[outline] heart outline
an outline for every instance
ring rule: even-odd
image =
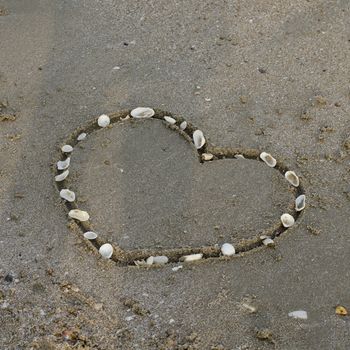
[[[135,261],[146,259],[151,256],[165,255],[169,258],[169,262],[173,263],[178,262],[180,258],[186,255],[202,253],[204,259],[212,258],[225,260],[240,256],[245,253],[255,250],[263,246],[262,240],[257,237],[248,239],[241,240],[239,244],[235,246],[236,254],[229,257],[221,256],[220,252],[220,247],[215,245],[198,247],[175,248],[161,249],[143,249],[125,250],[115,243],[111,243],[104,240],[98,236],[95,240],[86,240],[98,250],[103,244],[108,243],[112,245],[114,250],[111,259],[121,266],[135,266]],[[200,149],[196,149],[199,162],[204,163],[201,157],[203,153],[210,153],[214,155],[214,160],[227,159],[236,159],[235,156],[241,154],[246,158],[261,161],[259,157],[261,150],[255,149],[250,149],[226,147],[217,147],[211,144],[206,136],[206,144]],[[185,120],[184,118],[159,109],[154,109],[155,113],[151,118],[163,121],[164,126],[178,133],[195,148],[193,144],[192,137],[193,132],[198,129],[191,123],[186,120],[187,126],[185,130],[180,130],[179,125]],[[88,134],[101,129],[97,124],[97,118],[94,118],[83,127],[77,128],[64,142],[74,147],[81,141],[77,141],[78,135],[84,132]],[[278,221],[262,231],[259,235],[265,235],[275,239],[290,228],[284,227],[280,221]],[[122,111],[108,114],[112,125],[124,121],[126,117],[130,115],[131,110],[124,110]],[[300,218],[303,212],[294,210],[294,200],[287,208],[296,221]],[[277,160],[277,164],[274,168],[283,175],[290,169],[281,161]],[[77,221],[78,225],[83,232],[92,231],[92,225],[89,221],[83,222]],[[298,187],[291,187],[297,199],[298,195],[305,194],[301,181]],[[65,207],[69,210],[78,209],[77,203],[65,201]],[[65,188],[65,180],[55,183],[59,191]],[[164,116],[169,116],[175,119],[176,123],[173,125],[164,120]],[[65,158],[61,152],[58,160],[64,160]],[[138,122],[133,118],[129,118],[130,122]],[[59,174],[58,170],[54,168],[55,175]]]

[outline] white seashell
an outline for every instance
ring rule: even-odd
[[[287,171],[285,174],[285,178],[287,179],[289,183],[296,187],[300,186],[299,185],[299,179],[297,175],[296,175],[294,171]]]
[[[103,258],[107,259],[111,258],[111,257],[113,253],[113,248],[111,244],[107,243],[105,243],[99,248],[99,252]]]
[[[271,154],[264,152],[263,152],[260,154],[260,158],[270,167],[275,167],[277,163],[276,159],[271,156]]]
[[[57,169],[60,170],[64,170],[68,168],[70,164],[70,157],[67,158],[63,161],[58,161],[57,164]]]
[[[176,266],[172,268],[172,271],[176,272],[177,271],[183,268],[183,266],[181,265],[177,266]]]
[[[110,119],[108,115],[105,114],[101,114],[103,115],[99,116],[97,123],[98,123],[98,126],[103,127],[103,128],[108,126],[110,123]]]
[[[228,243],[224,243],[221,247],[221,253],[225,256],[231,256],[235,254],[235,249],[233,245]]]
[[[62,152],[67,153],[69,153],[73,151],[73,147],[70,145],[65,145],[61,147]]]
[[[208,161],[212,160],[214,156],[212,155],[214,154],[208,153],[203,153],[202,156],[202,160],[204,161]]]
[[[130,114],[134,118],[151,118],[153,115],[154,117],[155,112],[153,109],[146,107],[140,107],[133,109]]]
[[[69,202],[74,202],[76,197],[74,192],[69,190],[70,189],[62,189],[60,192],[60,197],[68,201]]]
[[[180,129],[183,130],[185,130],[187,127],[187,121],[183,121],[180,125]]]
[[[89,240],[93,240],[97,238],[99,236],[94,232],[92,231],[88,231],[84,233],[84,238],[88,239]]]
[[[268,237],[264,239],[263,239],[262,243],[266,246],[274,246],[275,244],[274,240]]]
[[[164,264],[168,263],[169,260],[167,256],[154,256],[153,259],[153,264]]]
[[[307,312],[303,310],[298,310],[296,311],[295,311],[288,313],[288,316],[299,319],[307,319],[308,317]]]
[[[289,214],[286,213],[281,216],[281,221],[284,227],[288,227],[287,228],[292,226],[293,224],[294,226],[295,221],[294,217]]]
[[[173,118],[169,116],[164,116],[164,120],[168,122],[169,124],[174,125],[176,122],[177,121]]]
[[[184,261],[185,262],[190,262],[202,259],[203,255],[202,253],[200,253],[196,254],[186,255],[180,258],[180,260]]]
[[[196,130],[193,134],[193,138],[194,144],[197,150],[203,147],[206,141],[204,137],[203,132],[200,130]]]
[[[78,135],[77,140],[80,141],[85,140],[87,136],[87,134],[86,133],[82,133]]]
[[[145,260],[135,260],[134,263],[136,266],[142,267],[147,266],[147,264]]]
[[[146,260],[146,264],[148,265],[152,265],[154,261],[154,257],[152,256],[148,257]]]
[[[296,198],[295,203],[295,210],[297,211],[301,211],[305,208],[306,202],[306,197],[303,193],[302,195],[300,195]]]
[[[237,159],[245,159],[245,157],[241,154],[236,154],[234,157]]]
[[[84,221],[88,221],[89,219],[89,214],[85,211],[84,211],[77,209],[72,209],[74,210],[70,210],[68,214],[70,218],[71,217],[72,218],[83,222]]]
[[[56,182],[60,182],[66,179],[69,174],[69,170],[66,170],[60,174],[56,176],[55,175],[55,180]]]

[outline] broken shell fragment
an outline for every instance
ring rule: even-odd
[[[57,164],[57,169],[60,170],[64,170],[68,168],[70,164],[70,157],[67,158],[63,161],[58,161]]]
[[[291,215],[287,213],[286,213],[281,216],[281,221],[283,225],[283,226],[287,228],[292,226],[293,224],[294,226],[295,221],[294,217]]]
[[[294,171],[288,171],[285,173],[285,177],[289,183],[296,187],[300,186],[299,185],[299,179],[297,175],[296,175]]]
[[[107,259],[111,258],[111,257],[113,253],[113,248],[111,244],[107,243],[105,243],[99,248],[99,252],[103,258]]]
[[[231,256],[235,254],[235,249],[233,245],[229,243],[224,243],[221,247],[221,253],[225,256]]]
[[[203,255],[202,253],[197,253],[199,254],[194,254],[182,256],[180,259],[181,261],[188,262],[196,261],[202,259]]]
[[[169,116],[164,116],[164,120],[170,124],[173,125],[176,123],[176,120],[173,118]]]
[[[299,310],[295,311],[288,313],[288,316],[291,317],[298,319],[307,319],[308,317],[307,312],[303,310]]]
[[[187,127],[187,121],[183,121],[180,125],[180,129],[183,130],[185,130]]]
[[[204,161],[208,161],[212,160],[214,156],[212,155],[214,154],[208,153],[203,153],[202,156],[202,160]]]
[[[271,247],[273,247],[275,244],[274,240],[269,237],[268,237],[264,239],[263,239],[262,243],[266,246]]]
[[[84,238],[88,239],[89,240],[93,240],[97,238],[99,236],[94,232],[92,231],[88,231],[84,233]]]
[[[81,221],[81,222],[88,221],[90,216],[89,215],[86,211],[84,211],[77,209],[72,209],[74,210],[70,210],[68,214],[71,218]]]
[[[303,195],[300,195],[296,198],[295,203],[295,210],[297,211],[301,211],[305,208],[306,202],[306,196],[302,194]]]
[[[110,123],[110,119],[108,115],[105,114],[101,114],[103,115],[99,116],[97,123],[98,123],[98,126],[103,127],[103,128],[108,126]]]
[[[65,145],[61,147],[62,152],[67,153],[69,153],[73,151],[73,147],[70,145]]]
[[[271,156],[271,154],[264,152],[263,151],[260,155],[260,159],[264,161],[269,167],[275,167],[277,163],[276,159],[275,158]]]
[[[65,171],[60,174],[59,173],[56,177],[55,175],[55,180],[56,182],[60,182],[66,179],[69,174],[69,170],[65,170]]]
[[[146,107],[140,107],[133,109],[130,113],[133,118],[140,118],[138,119],[145,118],[152,118],[150,117],[154,116],[155,112],[153,109]]]
[[[241,154],[237,154],[233,156],[237,159],[245,159],[245,157]]]
[[[87,136],[87,134],[86,133],[82,133],[78,135],[77,140],[80,141],[85,140]]]
[[[76,197],[74,192],[69,190],[70,189],[62,189],[60,192],[60,197],[68,201],[69,202],[74,202]]]
[[[206,141],[204,137],[203,132],[200,130],[196,130],[195,132],[194,130],[193,137],[194,144],[197,150],[203,147]]]

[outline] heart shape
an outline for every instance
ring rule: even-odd
[[[260,150],[213,147],[203,136],[200,131],[190,123],[181,118],[160,110],[156,110],[151,119],[161,120],[166,127],[180,135],[192,146],[193,152],[199,160],[198,164],[204,163],[212,168],[222,167],[225,162],[240,161],[236,159],[243,156],[249,160],[261,161],[261,154]],[[182,256],[193,255],[194,259],[201,257],[208,258],[228,258],[221,255],[225,251],[212,241],[208,245],[193,247],[183,246],[162,248],[134,249],[122,249],[120,245],[113,244],[113,252],[112,259],[121,265],[129,265],[152,256],[167,256],[171,262],[177,262]],[[99,118],[96,124],[96,118],[83,128],[78,129],[66,140],[65,154],[69,154],[71,150],[68,146],[82,145],[81,141],[85,133],[89,135],[101,129],[106,141],[105,148],[110,152],[107,148],[111,140],[107,133],[114,124],[125,125],[141,125],[141,121],[133,119],[126,120],[130,114],[130,111],[123,111],[109,116],[104,115]],[[259,236],[252,237],[246,236],[234,245],[236,253],[242,253],[267,244],[272,244],[274,238],[278,236],[288,228],[283,226],[280,220],[276,218],[275,222],[263,229]],[[284,164],[278,161],[274,167],[277,171],[278,176],[291,173]],[[295,211],[294,203],[289,205],[286,211],[291,213],[293,221],[297,219],[302,211]],[[302,185],[288,188],[297,199],[303,194]],[[98,237],[90,241],[98,250],[106,244],[106,240]],[[90,221],[77,221],[84,232],[89,232],[93,229]],[[240,188],[247,186],[241,173],[233,182]],[[201,176],[202,169],[198,170],[193,178],[200,179],[199,183],[203,184],[206,175]],[[252,171],[251,163],[258,164],[260,168],[266,164],[251,162],[245,162],[246,171]],[[68,171],[64,167],[64,162],[68,163],[66,157],[61,155],[60,168],[63,172]],[[66,201],[66,205],[69,210],[78,209],[77,203]],[[66,188],[66,180],[56,182],[60,191]],[[127,149],[134,155],[136,151],[129,143]],[[156,162],[148,167],[149,172],[156,168]],[[96,169],[90,175],[95,179],[97,174]],[[218,172],[212,169],[212,174],[222,174],[222,170]],[[147,164],[141,164],[140,168],[145,171]],[[243,194],[250,189],[247,187],[242,189]],[[113,135],[113,141],[118,140],[118,135]],[[153,202],[150,208],[156,207],[157,202]],[[100,181],[107,179],[102,173]],[[220,198],[225,197],[225,192],[220,194]],[[158,164],[164,165],[167,161],[163,161]],[[150,214],[156,217],[157,211]],[[117,158],[110,154],[111,160]],[[251,221],[252,217],[248,217],[246,221]],[[63,177],[61,171],[57,176]],[[112,178],[110,172],[107,180]],[[108,175],[108,167],[104,169]],[[108,198],[108,192],[103,195]],[[234,172],[227,175],[234,176]],[[141,138],[143,134],[136,135]],[[156,154],[153,159],[158,159]],[[246,198],[242,195],[238,198]],[[157,200],[158,196],[152,196]],[[161,190],[158,195],[162,195]],[[248,199],[246,204],[250,204]],[[263,158],[267,161],[272,160]],[[259,171],[263,172],[262,167]],[[189,217],[193,216],[190,212]],[[185,124],[186,128],[182,130]],[[153,137],[157,137],[156,133]],[[177,172],[176,168],[173,172]]]

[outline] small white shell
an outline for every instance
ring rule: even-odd
[[[193,138],[194,144],[197,150],[203,147],[206,141],[204,137],[203,132],[200,130],[196,130],[193,134]]]
[[[176,120],[173,118],[169,116],[164,116],[164,120],[170,124],[173,125],[176,123]]]
[[[294,226],[295,221],[294,217],[287,213],[286,213],[281,216],[281,221],[284,227],[288,227],[287,228],[292,226],[293,224]]]
[[[237,159],[245,159],[245,157],[241,154],[237,154],[233,156]]]
[[[262,243],[266,246],[270,246],[270,247],[275,245],[275,244],[274,240],[269,237],[268,237],[264,239],[263,239]]]
[[[180,125],[180,129],[183,130],[185,130],[187,127],[187,121],[183,121]]]
[[[263,151],[260,155],[260,158],[270,167],[275,167],[277,163],[276,159],[275,158],[271,156],[271,154],[264,152]]]
[[[303,193],[302,195],[300,195],[296,198],[295,203],[295,210],[297,211],[301,211],[305,208],[306,202],[306,197]]]
[[[111,244],[107,243],[105,243],[99,248],[99,252],[103,258],[107,259],[111,258],[111,257],[113,253],[113,248]]]
[[[291,317],[298,319],[307,319],[308,317],[307,312],[303,310],[299,310],[295,311],[288,313],[288,316]]]
[[[146,264],[148,265],[152,265],[154,261],[154,257],[152,256],[148,257],[146,260]]]
[[[130,114],[134,118],[151,118],[153,115],[154,117],[155,112],[153,109],[146,107],[140,107],[133,109]]]
[[[84,233],[84,238],[88,239],[89,240],[93,240],[97,238],[99,236],[94,232],[92,231],[88,231]]]
[[[182,256],[180,259],[182,261],[186,262],[190,262],[202,259],[203,255],[202,253],[197,253],[199,254],[194,254]]]
[[[87,134],[86,133],[82,133],[78,135],[77,140],[80,141],[85,140],[87,136]]]
[[[68,215],[72,218],[83,222],[84,221],[88,221],[90,216],[89,215],[86,211],[78,210],[80,209],[74,209],[69,211]]]
[[[212,155],[214,154],[208,153],[203,153],[202,156],[202,160],[204,161],[208,161],[212,160],[214,156]]]
[[[294,171],[287,171],[285,174],[285,178],[287,179],[289,183],[296,187],[300,186],[299,185],[299,179],[297,175],[296,175]]]
[[[153,264],[164,264],[168,263],[169,260],[167,256],[154,256],[153,259]]]
[[[69,202],[74,202],[76,197],[74,192],[69,190],[70,189],[62,189],[60,192],[60,197],[68,201]]]
[[[99,116],[97,123],[98,123],[98,126],[103,127],[103,128],[108,126],[110,123],[110,119],[108,115],[105,114],[101,114],[103,115]]]
[[[183,268],[183,266],[181,265],[180,265],[173,267],[172,270],[173,271],[175,272]]]
[[[221,247],[221,253],[225,256],[231,256],[235,254],[235,249],[233,245],[229,243],[224,243]]]
[[[58,161],[57,164],[57,169],[60,170],[64,170],[68,168],[70,164],[70,157],[67,158],[63,161]]]
[[[70,145],[65,145],[61,147],[62,152],[67,153],[69,153],[73,151],[73,147]]]
[[[65,170],[65,171],[60,174],[59,173],[56,177],[55,175],[55,180],[56,182],[60,182],[66,179],[69,174],[69,170]]]

